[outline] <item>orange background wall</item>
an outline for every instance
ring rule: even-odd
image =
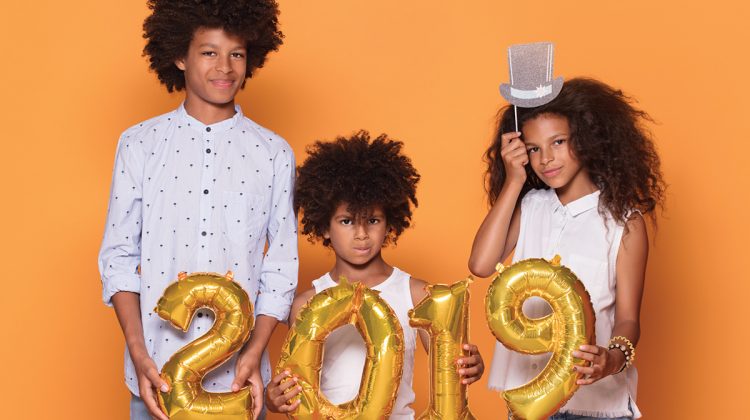
[[[601,1],[534,2],[469,1],[285,1],[281,1],[281,20],[287,41],[237,99],[250,117],[285,136],[302,161],[306,143],[363,128],[401,138],[423,177],[414,226],[386,256],[391,263],[429,281],[449,283],[463,278],[473,236],[486,211],[482,185],[482,153],[490,140],[495,112],[503,103],[496,86],[507,79],[505,49],[508,44],[547,40],[556,42],[556,75],[591,75],[628,91],[659,123],[653,126],[670,190],[667,206],[650,258],[638,358],[640,377],[638,402],[647,419],[740,418],[748,392],[746,301],[750,290],[744,245],[750,229],[746,214],[748,176],[748,51],[750,7],[747,2]],[[0,125],[2,140],[2,250],[3,266],[0,357],[4,378],[0,383],[1,417],[12,419],[127,419],[128,395],[122,379],[122,337],[113,312],[101,303],[96,257],[102,234],[116,140],[125,127],[178,106],[181,96],[166,94],[142,58],[141,22],[147,13],[144,1],[36,1],[3,3]],[[490,363],[493,340],[484,320],[483,301],[488,279],[473,284],[472,337]],[[301,287],[331,266],[332,254],[301,240]],[[470,391],[471,405],[479,418],[503,418],[505,409],[498,394],[486,390],[486,377]],[[418,412],[426,405],[427,383],[421,376],[415,382]],[[280,327],[271,344],[276,355],[286,329]],[[416,369],[426,369],[426,355],[419,353]]]

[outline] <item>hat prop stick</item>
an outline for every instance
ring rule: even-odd
[[[519,132],[517,107],[530,108],[541,106],[553,100],[561,91],[563,84],[563,77],[553,78],[554,45],[549,42],[541,42],[537,43],[512,45],[508,49],[508,58],[510,83],[504,83],[500,85],[500,93],[510,104],[514,105],[515,129]]]

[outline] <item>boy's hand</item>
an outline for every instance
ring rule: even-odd
[[[586,360],[590,362],[590,366],[574,366],[573,370],[579,373],[582,377],[577,380],[577,385],[589,385],[609,375],[616,373],[625,362],[624,355],[620,350],[613,350],[612,354],[607,348],[594,345],[581,345],[577,351],[573,351],[572,355],[577,358]]]
[[[480,379],[484,370],[484,365],[482,357],[476,345],[470,344],[464,344],[463,349],[469,352],[469,356],[462,357],[456,361],[458,372],[461,378],[461,383],[468,385]]]
[[[292,399],[302,391],[302,387],[298,385],[296,375],[294,378],[289,371],[284,371],[272,379],[267,388],[266,395],[266,403],[269,410],[276,413],[289,413],[295,410],[300,404],[302,400],[298,399],[292,402]]]
[[[153,360],[150,357],[144,356],[134,361],[133,359],[138,379],[140,396],[151,416],[159,420],[169,420],[166,414],[160,408],[157,397],[157,387],[163,392],[169,392],[169,385],[162,379]]]
[[[238,357],[235,370],[235,378],[231,386],[232,392],[237,392],[244,386],[249,383],[250,389],[254,404],[253,414],[253,418],[258,418],[261,412],[263,405],[263,389],[262,380],[260,372],[260,357],[255,355],[248,351],[240,353]]]

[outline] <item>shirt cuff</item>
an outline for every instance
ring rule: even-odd
[[[103,281],[103,300],[104,304],[111,307],[113,305],[111,301],[112,296],[118,292],[124,291],[125,292],[131,292],[140,294],[140,277],[134,274],[130,275],[120,274],[109,277],[106,281]]]
[[[267,315],[275,318],[282,323],[287,323],[291,307],[292,300],[281,295],[267,292],[261,292],[257,297],[255,311],[256,315]]]

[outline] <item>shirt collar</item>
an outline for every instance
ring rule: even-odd
[[[587,211],[598,207],[600,191],[599,190],[579,198],[563,206],[556,194],[553,194],[555,202],[555,210],[563,209],[573,217],[575,217]]]
[[[201,131],[209,131],[214,133],[228,130],[236,126],[241,121],[244,116],[242,112],[241,107],[237,104],[234,105],[235,110],[235,114],[230,118],[213,124],[207,125],[201,122],[188,114],[184,106],[184,102],[180,104],[180,105],[177,111],[179,118],[192,127]],[[210,128],[210,131],[205,129]]]

